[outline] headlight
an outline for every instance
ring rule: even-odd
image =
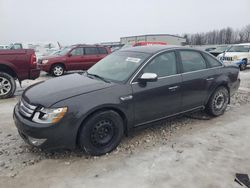
[[[48,60],[42,60],[42,64],[47,64],[48,62]]]
[[[233,60],[236,61],[234,60],[238,60],[238,56],[233,56]]]
[[[56,123],[64,117],[64,116],[67,111],[67,107],[62,107],[64,108],[59,108],[53,109],[43,108],[36,112],[35,113],[33,119],[33,121],[37,123],[48,124],[52,124]]]

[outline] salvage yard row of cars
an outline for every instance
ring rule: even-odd
[[[196,110],[206,110],[211,116],[219,116],[224,113],[232,95],[236,92],[240,85],[239,68],[234,65],[225,66],[221,61],[205,51],[190,48],[165,45],[156,45],[125,48],[110,54],[109,49],[96,45],[77,45],[63,49],[60,57],[46,58],[39,60],[39,67],[51,67],[46,70],[57,76],[62,75],[71,62],[77,62],[68,60],[76,55],[83,57],[80,64],[85,61],[91,63],[78,69],[89,69],[83,74],[72,74],[47,80],[28,87],[23,93],[20,100],[15,107],[13,116],[15,124],[21,137],[30,145],[44,149],[53,149],[62,148],[73,149],[78,147],[92,155],[101,155],[110,152],[116,148],[124,135],[140,127],[148,126],[150,123]],[[34,50],[24,50],[12,51],[8,50],[4,52],[0,50],[0,58],[5,59],[1,65],[0,83],[1,99],[13,95],[13,91],[7,92],[10,88],[11,84],[15,84],[14,77],[20,81],[24,79],[36,79],[39,75]],[[60,69],[53,69],[56,65],[61,65]],[[58,64],[58,58],[61,62],[66,64]],[[19,68],[13,66],[21,65]]]

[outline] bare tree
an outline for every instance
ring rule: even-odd
[[[245,42],[250,42],[250,24],[246,26],[244,30],[245,30]]]

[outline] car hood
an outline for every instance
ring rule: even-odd
[[[246,56],[250,53],[248,52],[226,52],[225,55],[226,56],[230,57],[239,56]]]
[[[86,76],[78,74],[70,74],[72,75],[63,76],[58,78],[54,78],[31,86],[27,88],[24,92],[22,96],[28,103],[35,105],[41,105],[45,107],[49,107],[55,103],[65,99],[73,97],[78,95],[90,93],[94,91],[101,90],[110,87],[114,85],[113,83],[107,83],[103,81],[95,79],[90,78]]]

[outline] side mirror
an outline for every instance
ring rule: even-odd
[[[71,57],[73,55],[70,53],[68,53],[68,57]]]
[[[145,82],[143,83],[148,82],[155,82],[159,79],[158,78],[157,74],[153,73],[143,73],[139,79],[137,80],[140,82]]]

